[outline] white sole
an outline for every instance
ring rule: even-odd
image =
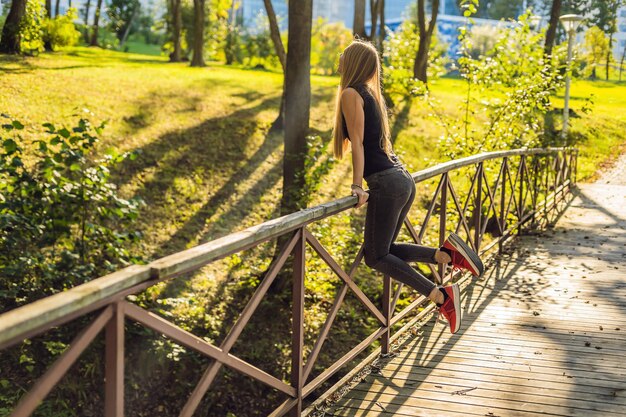
[[[478,272],[476,276],[481,276],[484,270],[484,267],[481,262],[477,255],[475,255],[473,251],[469,252],[468,253],[468,249],[471,250],[462,240],[458,235],[452,233],[449,237],[450,241],[454,242],[454,247],[458,250],[471,265],[474,270]]]
[[[461,312],[460,299],[460,290],[458,284],[454,284],[452,285],[453,297],[454,297],[453,301],[454,303],[456,320],[455,323],[456,324],[454,329],[452,332],[453,334],[457,332],[459,330],[461,323],[462,316]]]

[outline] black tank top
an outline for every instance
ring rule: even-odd
[[[392,152],[389,158],[381,147],[380,141],[382,130],[380,111],[376,100],[365,85],[359,85],[357,86],[352,86],[360,95],[364,102],[364,135],[363,139],[364,151],[364,178],[375,173],[397,166],[402,166],[396,155]],[[342,113],[342,124],[345,137],[349,137],[345,118]]]

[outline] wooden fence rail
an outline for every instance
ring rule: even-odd
[[[421,296],[400,311],[396,311],[402,284],[393,289],[392,279],[384,276],[382,305],[378,306],[368,298],[353,279],[363,257],[362,246],[348,270],[344,270],[307,227],[311,224],[350,209],[356,202],[356,197],[346,197],[282,217],[143,265],[133,266],[0,315],[0,350],[92,312],[99,311],[95,319],[75,337],[66,350],[19,401],[10,415],[16,417],[29,416],[101,331],[105,330],[105,416],[110,417],[124,416],[124,323],[129,319],[213,360],[194,389],[180,413],[181,417],[192,416],[223,365],[251,377],[288,396],[287,400],[272,412],[272,416],[301,415],[304,400],[348,363],[379,339],[382,352],[386,352],[393,338],[392,329],[428,301]],[[468,243],[481,255],[497,246],[501,251],[503,242],[527,224],[536,227],[548,221],[576,178],[577,150],[572,148],[547,148],[543,149],[523,149],[485,153],[444,163],[412,174],[416,184],[439,176],[439,182],[417,229],[408,217],[405,221],[406,229],[415,243],[422,243],[432,217],[439,216],[439,244],[443,243],[447,232],[452,231],[466,235]],[[286,242],[223,342],[217,346],[126,300],[126,296],[138,293],[160,282],[198,269],[217,260],[278,238],[287,235]],[[293,256],[292,347],[291,380],[286,382],[233,355],[230,351],[289,256]],[[305,256],[308,245],[342,281],[326,320],[309,354],[304,358],[304,328]],[[311,380],[312,369],[349,290],[378,321],[378,329]],[[466,169],[470,177],[469,188],[464,194],[458,192],[451,174]],[[442,284],[450,279],[441,266],[437,269],[431,267],[433,279]]]

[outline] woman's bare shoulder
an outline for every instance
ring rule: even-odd
[[[363,104],[363,100],[361,96],[356,89],[355,89],[351,87],[348,87],[343,90],[341,94],[341,98],[342,104],[352,103],[354,104],[358,103]]]

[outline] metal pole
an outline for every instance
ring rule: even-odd
[[[571,72],[571,63],[573,51],[573,36],[575,32],[571,29],[568,33],[568,46],[567,67],[566,80],[564,101],[563,120],[562,137],[565,141],[565,144],[567,144],[567,136],[569,113],[569,100],[570,94]]]

